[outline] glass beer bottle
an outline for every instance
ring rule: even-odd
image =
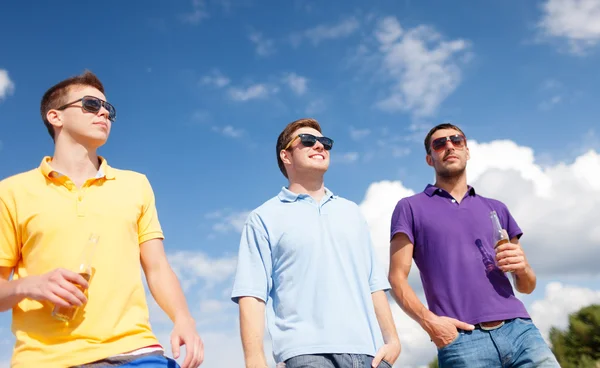
[[[98,235],[92,233],[89,238],[85,247],[80,257],[77,267],[73,270],[83,277],[86,281],[90,281],[92,274],[92,259],[99,239]],[[69,307],[55,306],[52,312],[53,317],[64,322],[68,322],[72,321],[77,313],[83,306],[75,306]],[[79,285],[75,285],[81,290],[86,294],[87,294]]]
[[[509,238],[507,233],[505,229],[503,229],[501,225],[496,211],[491,211],[490,216],[492,221],[494,234],[494,249],[501,245],[509,242]]]

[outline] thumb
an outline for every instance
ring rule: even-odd
[[[455,325],[456,328],[469,331],[474,330],[475,326],[458,320],[453,318],[450,318],[451,322]]]
[[[372,367],[374,368],[378,367],[385,355],[385,352],[382,346],[382,348],[379,349],[374,358],[372,362]]]
[[[173,356],[174,359],[178,359],[179,358],[180,350],[180,340],[179,336],[175,335],[172,335],[171,340],[171,344]]]

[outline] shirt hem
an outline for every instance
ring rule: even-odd
[[[234,290],[232,293],[231,299],[234,303],[238,303],[240,298],[245,297],[254,297],[259,299],[266,303],[266,299],[267,299],[263,293],[252,290],[244,289],[240,290]]]
[[[501,314],[491,315],[487,315],[478,317],[471,319],[467,319],[465,322],[475,325],[476,324],[484,322],[489,322],[494,321],[511,319],[518,318],[531,318],[527,311],[521,312],[514,312]]]
[[[139,237],[138,240],[139,244],[141,244],[147,241],[155,239],[164,239],[164,234],[161,232],[160,232],[156,231],[158,232],[151,232]]]
[[[347,347],[349,346],[309,346],[307,347],[302,347],[282,352],[275,355],[276,363],[284,362],[287,360],[300,355],[317,354],[362,354],[371,356],[375,356],[375,348],[368,348],[357,346]]]

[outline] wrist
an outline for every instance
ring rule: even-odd
[[[27,286],[27,283],[23,283],[25,279],[17,279],[19,280],[8,281],[13,284],[11,285],[14,287],[12,287],[10,292],[11,296],[16,297],[23,298],[28,298],[30,297],[30,293]],[[31,277],[33,276],[28,276]]]
[[[196,323],[193,317],[188,313],[184,314],[178,315],[176,315],[172,322],[175,324],[182,324],[180,323],[187,324],[191,324],[195,326]]]

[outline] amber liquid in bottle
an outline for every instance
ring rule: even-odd
[[[78,272],[87,282],[90,282],[92,274],[92,263],[91,261],[99,239],[98,235],[91,234],[85,247],[82,253],[78,268],[74,271]],[[55,306],[52,312],[52,316],[57,319],[64,322],[69,322],[73,320],[77,314],[85,305],[80,306],[70,306],[72,307]],[[74,285],[81,290],[87,297],[87,290],[84,290],[80,285],[76,284]]]

